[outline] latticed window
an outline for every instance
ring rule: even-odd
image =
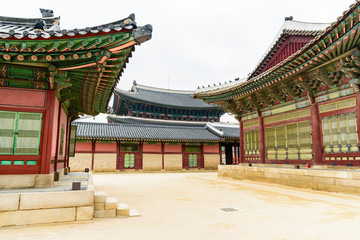
[[[259,131],[257,130],[251,130],[253,131],[248,131],[244,133],[245,152],[246,155],[255,155],[259,154]]]
[[[190,154],[189,157],[189,167],[197,167],[197,155],[195,154]]]
[[[190,146],[185,146],[185,152],[188,153],[199,153],[201,152],[201,148],[200,146],[196,146],[188,145]]]
[[[134,168],[135,156],[135,154],[131,153],[126,153],[124,156],[124,167],[127,168]]]
[[[311,128],[310,121],[305,121],[296,123],[271,127],[266,128],[266,142],[267,158],[270,160],[312,160],[312,147]]]
[[[137,144],[121,144],[121,151],[124,152],[138,152],[139,150],[139,145]]]
[[[39,148],[41,131],[42,115],[41,113],[12,112],[0,111],[0,154],[17,155],[39,155]]]
[[[345,114],[335,115],[333,116],[322,118],[323,141],[324,147],[324,153],[338,153],[355,152],[359,152],[358,135],[357,130],[356,117],[356,113],[347,113]]]

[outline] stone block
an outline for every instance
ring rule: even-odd
[[[308,176],[324,177],[334,178],[335,176],[335,171],[323,169],[312,169],[308,170]]]
[[[0,211],[7,211],[14,210],[18,210],[19,206],[19,204],[20,194],[16,193],[9,193],[5,194],[0,194]]]
[[[107,198],[107,194],[104,192],[95,192],[94,195],[95,203],[105,203]]]
[[[118,200],[115,198],[107,198],[105,204],[105,210],[111,210],[115,209],[116,210],[118,206]]]
[[[130,217],[137,217],[141,216],[139,212],[135,209],[130,209],[129,216]]]
[[[312,177],[312,181],[315,183],[327,184],[331,185],[335,185],[335,178],[321,177],[314,177],[316,176]]]
[[[360,187],[360,180],[346,179],[337,179],[335,180],[336,184],[337,185],[341,186],[354,187]]]
[[[130,214],[130,210],[127,204],[123,203],[119,203],[117,209],[117,216],[124,217],[128,217]]]
[[[162,169],[162,154],[143,154],[143,170],[146,171],[161,171]]]
[[[359,180],[360,180],[360,171],[349,171],[348,173],[347,171],[348,177],[348,179]]]
[[[93,205],[94,201],[94,191],[72,191],[50,192],[24,193],[21,194],[20,199],[20,210],[29,209],[56,208],[61,208],[79,206],[89,206]]]
[[[288,177],[289,181],[293,181],[306,182],[311,182],[312,180],[313,179],[309,176],[300,175],[288,174],[287,179]]]
[[[94,207],[92,206],[86,206],[84,207],[77,207],[76,212],[76,221],[79,221],[92,220],[94,215]]]
[[[10,211],[0,212],[0,227],[9,226],[17,226],[35,224],[49,223],[66,222],[75,221],[76,207],[66,208],[44,209],[31,210],[17,211]]]
[[[97,210],[105,210],[105,203],[103,202],[95,202],[94,205],[94,209]]]
[[[35,179],[37,175],[33,174],[26,174],[24,175],[0,175],[0,188],[6,188],[4,189],[15,188],[33,188],[35,185]]]
[[[297,169],[283,168],[282,171],[283,174],[301,175],[305,176],[308,174],[305,170],[304,172],[304,169]]]
[[[54,173],[50,174],[40,174],[35,177],[35,187],[38,188],[46,188],[53,187],[54,185]]]
[[[94,213],[94,218],[105,218],[116,217],[116,211],[118,210],[114,209],[112,210],[95,210]]]

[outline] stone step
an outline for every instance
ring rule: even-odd
[[[116,210],[114,209],[112,210],[95,210],[94,213],[94,218],[107,218],[116,217]]]
[[[94,195],[94,201],[95,203],[99,203],[100,202],[105,203],[107,198],[107,194],[104,192],[95,192]]]
[[[117,216],[124,217],[129,217],[130,215],[130,209],[127,204],[123,203],[119,203],[117,207]]]
[[[141,216],[139,212],[135,209],[130,209],[129,217],[137,217]]]
[[[107,198],[105,204],[105,210],[117,210],[118,206],[118,200],[114,197],[110,198]]]

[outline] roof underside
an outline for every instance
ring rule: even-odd
[[[133,50],[135,50],[134,46],[150,39],[152,30],[151,26],[138,27],[135,22],[135,18],[133,14],[127,18],[111,23],[93,27],[69,30],[61,30],[59,26],[59,18],[25,19],[18,18],[0,17],[0,66],[3,70],[0,75],[3,79],[0,86],[42,89],[56,89],[58,98],[69,115],[75,116],[80,113],[95,115],[101,112],[106,112],[109,98],[113,91]]]

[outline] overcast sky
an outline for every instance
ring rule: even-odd
[[[107,0],[100,1],[88,0],[30,0],[3,1],[0,11],[1,16],[26,17],[33,18],[42,17],[39,8],[53,9],[55,16],[61,16],[61,29],[67,29],[96,26],[125,18],[130,14],[135,12],[137,25],[153,24],[153,39],[137,47],[117,87],[129,91],[134,80],[143,85],[165,88],[184,90],[194,90],[198,87],[245,77],[252,72],[284,22],[284,17],[293,16],[294,20],[307,22],[328,23],[334,22],[356,0],[224,0],[220,1],[206,0]]]

